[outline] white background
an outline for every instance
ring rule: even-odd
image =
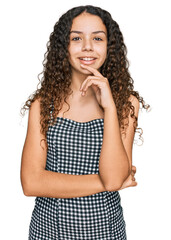
[[[28,239],[28,229],[34,204],[34,197],[24,197],[20,182],[20,171],[21,155],[27,128],[27,115],[22,119],[19,113],[22,105],[30,94],[36,89],[38,82],[37,76],[43,69],[42,63],[46,49],[46,44],[56,22],[61,15],[72,7],[88,4],[92,4],[104,8],[112,14],[113,19],[117,21],[123,34],[128,50],[128,58],[130,62],[130,72],[134,82],[134,89],[139,92],[146,102],[151,105],[152,110],[148,113],[144,110],[139,112],[139,125],[143,130],[144,144],[141,146],[133,145],[133,162],[137,169],[136,179],[139,186],[120,191],[126,224],[128,240],[171,240],[170,223],[171,210],[170,180],[171,159],[170,149],[171,145],[170,138],[170,94],[170,84],[171,80],[170,73],[171,41],[170,26],[171,19],[169,1],[145,0],[141,1],[133,0],[104,1],[96,0],[92,1],[78,0],[67,1],[47,0],[12,1],[5,0],[0,7],[0,31],[1,35],[0,42],[1,89],[0,99],[1,109],[0,125],[1,155],[0,164],[1,168],[0,175],[0,215],[1,225],[0,238],[4,240],[9,239]]]

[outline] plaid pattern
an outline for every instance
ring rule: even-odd
[[[122,207],[120,203],[120,196],[118,191],[112,192],[105,191],[95,194],[89,196],[72,198],[53,198],[37,197],[35,201],[35,206],[32,215],[29,231],[29,239],[32,240],[101,240],[126,240],[126,233]],[[47,170],[62,173],[80,175],[85,174],[99,174],[99,160],[101,148],[103,140],[103,127],[104,119],[96,119],[86,122],[78,122],[67,118],[57,117],[57,122],[54,126],[50,126],[47,134],[48,148],[46,168]]]

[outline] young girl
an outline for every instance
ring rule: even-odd
[[[128,71],[128,61],[126,57],[126,47],[124,43],[122,34],[117,23],[112,18],[108,12],[100,8],[88,5],[74,8],[63,14],[55,25],[48,44],[44,62],[43,78],[41,80],[41,87],[29,97],[22,109],[29,109],[28,129],[22,155],[21,172],[21,181],[25,196],[36,196],[35,205],[32,215],[29,231],[29,239],[68,240],[107,240],[116,239],[121,240],[126,239],[126,230],[119,190],[137,185],[135,178],[136,167],[132,165],[132,150],[134,135],[137,129],[138,121],[139,103],[141,102],[143,107],[147,109],[150,105],[145,105],[143,99],[133,88],[133,81]]]

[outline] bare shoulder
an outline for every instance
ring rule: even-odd
[[[40,101],[41,100],[37,99],[35,101],[31,103],[30,109],[29,113],[34,116],[34,115],[38,116],[36,115],[40,115]]]
[[[41,100],[37,99],[33,102],[32,103],[30,107],[29,114],[29,122],[27,123],[37,125],[38,123],[39,121],[40,123],[40,101]]]

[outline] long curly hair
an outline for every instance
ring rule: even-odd
[[[61,16],[54,26],[53,32],[51,34],[47,46],[47,50],[44,55],[43,66],[43,71],[38,76],[39,82],[36,91],[31,94],[21,109],[21,115],[24,115],[26,110],[30,108],[32,103],[38,98],[40,102],[40,117],[41,131],[44,135],[46,140],[48,128],[51,125],[56,124],[57,120],[56,116],[57,116],[62,107],[63,102],[67,103],[70,109],[69,105],[65,99],[73,92],[70,87],[71,81],[71,66],[69,62],[69,56],[68,49],[70,32],[73,19],[82,13],[86,12],[100,17],[105,25],[107,30],[107,57],[100,69],[101,74],[108,79],[111,89],[114,101],[117,109],[117,113],[120,129],[123,135],[126,133],[126,129],[129,124],[128,115],[129,117],[129,113],[134,120],[134,131],[139,133],[139,138],[143,143],[142,132],[143,134],[142,128],[138,128],[138,120],[134,113],[134,107],[129,100],[130,95],[134,95],[146,110],[150,109],[150,105],[146,105],[143,99],[136,90],[134,91],[133,81],[128,70],[129,64],[127,57],[127,49],[121,32],[119,26],[116,21],[113,20],[110,13],[98,7],[90,5],[74,7]],[[42,73],[43,75],[41,79],[39,77]]]

